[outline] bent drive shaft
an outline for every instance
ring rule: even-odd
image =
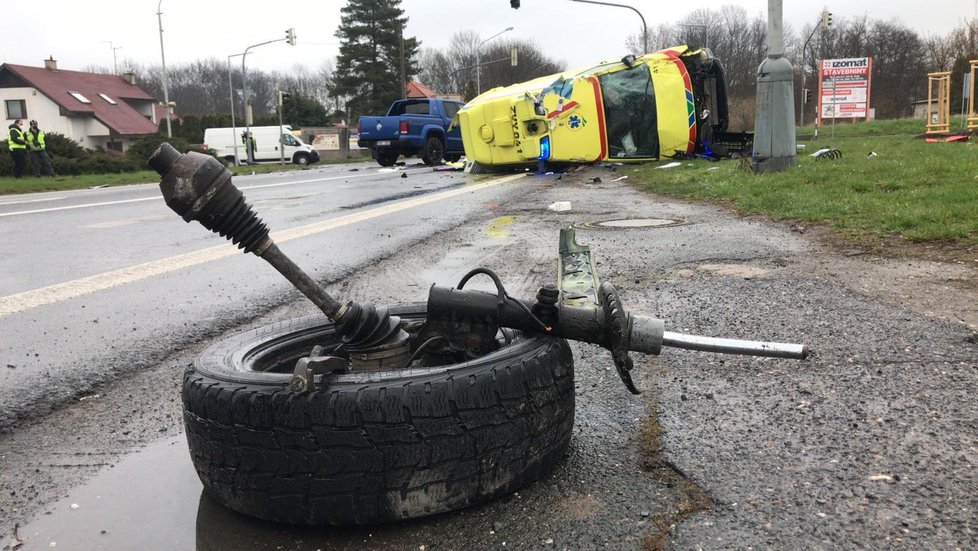
[[[147,162],[161,176],[160,187],[167,205],[187,222],[198,221],[206,228],[225,237],[246,253],[252,253],[266,260],[334,322],[356,367],[374,369],[402,366],[410,356],[408,334],[402,329],[399,317],[389,315],[386,309],[351,301],[342,305],[283,253],[273,241],[265,224],[252,210],[241,192],[231,182],[232,175],[221,163],[211,156],[193,152],[181,154],[168,143],[162,143]]]

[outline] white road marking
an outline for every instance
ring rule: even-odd
[[[14,205],[19,204],[54,201],[68,198],[64,196],[56,196],[58,197],[41,198],[24,200],[10,201],[0,202],[0,206]]]
[[[156,195],[149,197],[112,201],[55,207],[44,209],[37,209],[4,213],[0,213],[0,217],[51,212],[58,211],[103,206],[149,201],[162,201],[162,197]],[[292,181],[267,184],[263,184],[238,188],[244,191],[255,189],[267,188],[328,181],[373,176],[373,174],[359,174],[325,178],[320,178],[308,180]]]
[[[208,262],[240,254],[236,246],[227,243],[222,245],[141,264],[0,298],[0,317],[59,302]],[[280,243],[308,236],[415,207],[470,193],[478,192],[523,177],[521,173],[477,184],[465,186],[438,193],[413,198],[383,206],[311,224],[272,233],[273,241]]]

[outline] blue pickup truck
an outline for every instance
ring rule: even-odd
[[[452,162],[459,160],[464,152],[460,129],[457,124],[452,130],[448,129],[453,118],[464,103],[457,101],[425,98],[397,100],[393,103],[386,116],[361,116],[358,121],[359,147],[371,149],[373,158],[382,166],[392,166],[400,155],[408,156],[419,155],[426,165],[439,165],[443,159]]]

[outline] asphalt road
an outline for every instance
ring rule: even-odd
[[[0,433],[17,421],[43,414],[53,406],[87,394],[100,383],[155,365],[166,355],[262,314],[297,293],[271,266],[236,252],[230,244],[196,224],[189,225],[166,207],[155,184],[0,197],[0,254],[4,259],[0,285]],[[498,188],[458,194],[466,182],[492,180],[455,173],[436,173],[426,166],[380,173],[376,164],[328,165],[299,172],[239,177],[234,180],[268,225],[281,248],[315,278],[330,281],[457,224],[501,192]]]
[[[661,317],[669,330],[717,336],[806,342],[815,352],[807,361],[731,357],[667,349],[659,357],[636,357],[635,379],[645,394],[633,397],[619,382],[607,351],[575,343],[577,413],[570,454],[548,477],[510,496],[477,507],[412,522],[359,529],[299,529],[254,521],[228,512],[201,494],[182,445],[179,396],[180,373],[212,335],[313,313],[313,306],[285,291],[268,299],[267,313],[244,320],[211,320],[207,335],[146,364],[145,369],[98,388],[98,394],[0,438],[0,504],[11,518],[0,525],[0,540],[12,535],[15,521],[27,549],[59,548],[290,549],[723,549],[831,549],[846,548],[971,549],[978,546],[978,408],[972,394],[978,383],[978,340],[972,328],[953,320],[954,304],[976,299],[974,289],[957,288],[942,267],[839,254],[785,225],[734,216],[722,209],[649,196],[613,180],[629,170],[597,169],[556,177],[529,177],[502,186],[489,201],[468,205],[464,221],[347,274],[330,285],[342,294],[381,303],[422,301],[430,283],[453,284],[469,268],[483,264],[497,271],[513,296],[529,297],[555,273],[557,230],[568,225],[619,218],[671,219],[683,224],[645,229],[578,229],[578,242],[592,246],[601,277],[617,284],[626,309]],[[943,310],[918,311],[909,298],[880,291],[879,278],[900,289],[942,289]],[[546,206],[562,199],[573,202],[569,213],[552,213]],[[707,181],[708,168],[695,162],[686,168]]]

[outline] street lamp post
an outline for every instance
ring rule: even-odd
[[[237,141],[236,132],[236,124],[234,110],[234,97],[232,81],[231,66],[231,58],[245,55],[242,53],[229,55],[227,59],[230,107],[232,130],[232,142],[234,153],[234,165],[239,166]]]
[[[247,47],[242,54],[242,89],[245,123],[246,123],[245,138],[245,146],[248,165],[254,163],[254,153],[250,133],[251,114],[249,110],[247,82],[246,77],[246,54],[253,48],[273,43],[285,41],[292,45],[295,45],[295,38],[294,29],[292,28],[286,30],[286,38],[267,41]]]
[[[647,26],[644,17],[639,10],[631,6],[620,4],[590,0],[571,0],[577,2],[625,8],[634,11],[641,19],[643,27],[643,39],[642,52],[643,54],[647,53],[648,45],[648,39]]]
[[[165,60],[164,44],[163,40],[162,15],[161,8],[162,0],[159,0],[157,13],[158,17],[160,41],[161,47],[161,54],[163,77],[164,105],[165,108],[164,113],[166,118],[167,134],[168,138],[172,136],[172,130],[170,116],[170,105],[168,93],[168,78]]]
[[[512,26],[507,28],[484,40],[478,44],[476,52],[477,60],[476,58],[477,81],[477,95],[481,93],[481,46],[487,42],[497,37],[506,32],[514,30]]]

